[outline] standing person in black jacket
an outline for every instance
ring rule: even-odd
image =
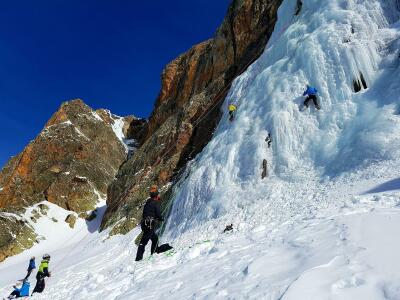
[[[157,186],[152,186],[150,189],[150,197],[147,201],[144,207],[143,211],[143,215],[141,223],[141,227],[143,234],[138,248],[136,257],[136,261],[142,260],[145,248],[149,240],[153,241],[152,242],[151,249],[151,255],[155,252],[158,242],[158,237],[155,231],[158,223],[164,220],[161,214],[160,201],[159,193]]]
[[[48,254],[44,254],[38,271],[36,275],[36,279],[37,281],[31,296],[36,292],[38,293],[42,293],[45,288],[45,278],[51,276],[51,272],[49,272],[49,267],[50,255]]]

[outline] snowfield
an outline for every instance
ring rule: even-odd
[[[170,242],[175,248],[175,252],[147,257],[139,263],[134,262],[137,249],[133,242],[140,230],[136,229],[125,236],[108,237],[108,232],[96,232],[101,216],[87,224],[81,219],[73,231],[56,223],[42,229],[52,234],[48,240],[0,264],[0,296],[7,296],[11,291],[10,286],[23,276],[30,256],[50,252],[52,275],[43,294],[35,294],[32,299],[261,299],[273,300],[370,299],[400,300],[400,111],[400,0],[304,0],[300,16],[294,16],[295,0],[285,0],[279,9],[276,27],[263,55],[233,83],[224,107],[232,100],[239,106],[235,120],[229,123],[226,111],[210,142],[196,159],[190,163],[182,179],[177,185],[161,242]],[[317,88],[322,109],[317,112],[313,106],[300,113],[301,95],[307,83]],[[261,180],[262,160],[267,159],[269,176]],[[353,83],[363,81],[367,87],[355,92]],[[265,139],[269,131],[273,137],[272,147],[268,149]],[[233,231],[222,233],[227,224],[233,224]],[[49,214],[57,212],[57,207],[52,207]]]

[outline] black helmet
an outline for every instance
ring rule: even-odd
[[[49,260],[50,259],[50,255],[48,254],[44,254],[43,257],[43,259]]]

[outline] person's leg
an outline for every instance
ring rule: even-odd
[[[8,297],[8,299],[13,299],[19,297],[20,297],[20,292],[18,291],[13,291]]]
[[[140,242],[138,248],[136,258],[135,260],[138,261],[142,260],[144,252],[145,252],[145,248],[147,244],[151,237],[151,232],[150,232],[147,230],[143,230],[143,234]]]
[[[44,281],[44,279],[42,279],[42,278],[39,274],[39,272],[36,277],[37,281],[35,286],[33,290],[31,295],[32,295],[36,292],[40,292],[39,293],[41,292],[42,281]]]
[[[151,248],[151,254],[155,254],[153,253],[155,252],[158,245],[158,238],[157,234],[153,231],[151,238],[152,243]]]
[[[318,103],[317,98],[314,94],[312,97],[312,98],[314,105],[318,110],[320,108]]]
[[[234,111],[229,111],[229,116],[230,114],[229,120],[232,121],[233,121],[234,117]]]
[[[32,271],[32,269],[28,269],[28,272],[25,278],[23,279],[27,280],[30,276]]]
[[[310,96],[307,96],[307,97],[304,102],[304,104],[303,102],[304,106],[308,108],[308,104],[311,99],[310,100]]]

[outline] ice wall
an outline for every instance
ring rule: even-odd
[[[177,189],[166,231],[166,236],[175,236],[209,220],[229,215],[231,219],[246,220],[263,219],[267,214],[270,219],[314,209],[320,205],[317,195],[320,184],[347,172],[363,169],[374,163],[400,159],[400,61],[399,57],[400,41],[399,1],[395,0],[333,0],[329,1],[313,0],[303,0],[302,12],[294,17],[296,1],[288,0],[280,7],[276,27],[263,55],[243,74],[235,80],[225,102],[225,108],[230,100],[239,105],[235,122],[229,123],[226,111],[210,143],[196,159]],[[307,83],[317,88],[322,109],[318,112],[313,107],[301,113],[299,107],[303,100],[301,96]],[[267,159],[270,177],[260,180],[262,159]],[[264,140],[269,131],[273,136],[272,148],[268,149]],[[356,92],[355,82],[361,86],[361,90]]]

